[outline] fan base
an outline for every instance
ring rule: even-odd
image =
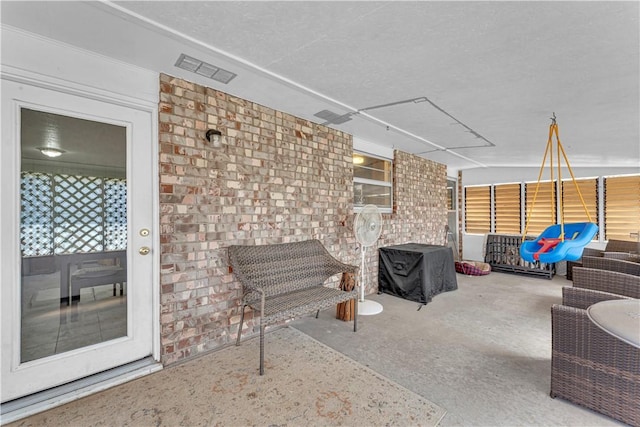
[[[383,306],[379,303],[375,301],[367,300],[358,301],[358,315],[373,315],[381,313],[383,310]]]

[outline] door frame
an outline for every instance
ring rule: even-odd
[[[135,110],[143,116],[150,140],[145,146],[152,148],[146,155],[150,158],[151,188],[150,202],[152,211],[150,225],[153,230],[150,243],[152,247],[151,260],[151,356],[156,361],[160,361],[160,336],[159,235],[159,210],[158,153],[157,103],[61,79],[32,72],[2,64],[1,80],[30,86],[36,89],[42,89],[104,103]],[[0,238],[0,259],[4,260],[0,278],[2,284],[20,283],[21,278],[19,256],[15,251],[19,244],[19,238],[15,229],[19,216],[19,208],[14,205],[10,208],[0,209],[0,234],[11,233]],[[15,129],[15,123],[9,123],[13,138],[9,144],[5,143],[0,149],[3,153],[0,160],[0,174],[3,183],[0,193],[1,200],[19,200],[19,185],[15,170],[19,169],[20,159],[19,141],[15,142],[15,137],[19,135],[19,129]],[[2,303],[3,309],[8,308],[11,312],[11,318],[19,325],[11,324],[11,337],[2,336],[2,352],[12,354],[12,366],[15,368],[16,345],[19,345],[19,336],[15,337],[16,331],[20,332],[20,307],[18,303],[20,292],[16,292],[14,288],[2,297],[11,300]],[[133,221],[129,234],[130,238],[136,230],[137,224]],[[136,247],[130,244],[131,258]],[[136,150],[134,145],[129,150]]]

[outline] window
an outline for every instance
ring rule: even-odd
[[[392,197],[392,162],[389,160],[359,153],[354,153],[353,157],[354,175],[354,210],[356,211],[368,204],[376,205],[383,213],[391,213],[393,204]]]
[[[575,186],[573,180],[567,180],[562,182],[562,205],[564,220],[565,223],[585,222],[592,222],[598,225],[597,191],[598,181],[595,177],[590,179],[575,179]],[[585,205],[589,214],[588,216],[585,212]],[[576,189],[577,184],[580,194]],[[581,201],[579,194],[583,197]]]
[[[456,191],[457,181],[447,179],[447,207],[448,211],[455,211],[457,203],[456,198]]]
[[[20,232],[22,256],[37,256],[79,252],[95,252],[126,249],[127,241],[127,202],[126,183],[125,179],[92,177],[75,175],[23,172],[21,178],[21,228]]]
[[[520,183],[510,184],[496,185],[494,188],[494,205],[495,209],[494,220],[496,233],[517,234],[521,233],[521,228],[520,221],[521,217],[520,212]]]
[[[491,195],[491,186],[465,186],[465,231],[469,233],[483,233],[490,232],[510,234],[520,234],[521,226],[528,236],[537,236],[552,224],[583,222],[590,221],[596,223],[600,228],[596,239],[601,240],[615,239],[629,241],[640,241],[638,234],[640,230],[640,175],[628,175],[597,178],[584,178],[564,180],[561,187],[551,186],[549,181],[540,182],[534,206],[537,182],[524,183],[524,200],[521,200],[521,184],[495,184]],[[562,203],[562,219],[557,215],[558,203],[555,191],[561,191]],[[520,220],[523,212],[525,216],[525,223],[521,225]],[[579,197],[576,184],[583,199]],[[585,214],[585,205],[590,215]],[[493,224],[490,219],[493,212]]]
[[[482,234],[490,232],[491,226],[490,216],[491,208],[490,186],[479,186],[477,187],[465,187],[465,231],[468,233],[477,233]]]
[[[613,239],[629,241],[635,241],[640,240],[638,233],[640,230],[640,175],[634,176],[604,177],[604,205],[605,227],[605,240]]]
[[[49,174],[27,172],[22,174],[21,181],[21,205],[20,236],[22,256],[33,256],[52,255],[54,242],[53,235],[53,195],[52,180]]]
[[[548,227],[557,223],[556,208],[556,196],[555,185],[551,185],[550,181],[542,182],[538,183],[525,183],[526,217],[525,222],[527,235],[538,235]],[[536,188],[538,189],[536,196]]]

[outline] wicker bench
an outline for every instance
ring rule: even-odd
[[[229,247],[229,261],[235,275],[243,285],[243,293],[241,315],[236,344],[240,343],[246,305],[260,312],[260,375],[264,374],[264,332],[267,325],[283,321],[315,311],[317,317],[320,310],[328,308],[345,301],[355,300],[354,333],[357,329],[357,312],[358,288],[347,291],[323,285],[329,278],[340,273],[354,273],[357,277],[358,267],[341,263],[328,253],[319,240],[309,240],[300,242],[254,246],[233,245]]]

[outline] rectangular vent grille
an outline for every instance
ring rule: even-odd
[[[175,66],[186,70],[220,82],[227,84],[238,75],[236,74],[224,69],[212,65],[192,57],[185,54],[181,54],[176,63]]]
[[[348,113],[340,115],[329,110],[323,110],[313,115],[325,120],[327,124],[341,124],[346,122],[352,120],[351,117],[352,113]]]

